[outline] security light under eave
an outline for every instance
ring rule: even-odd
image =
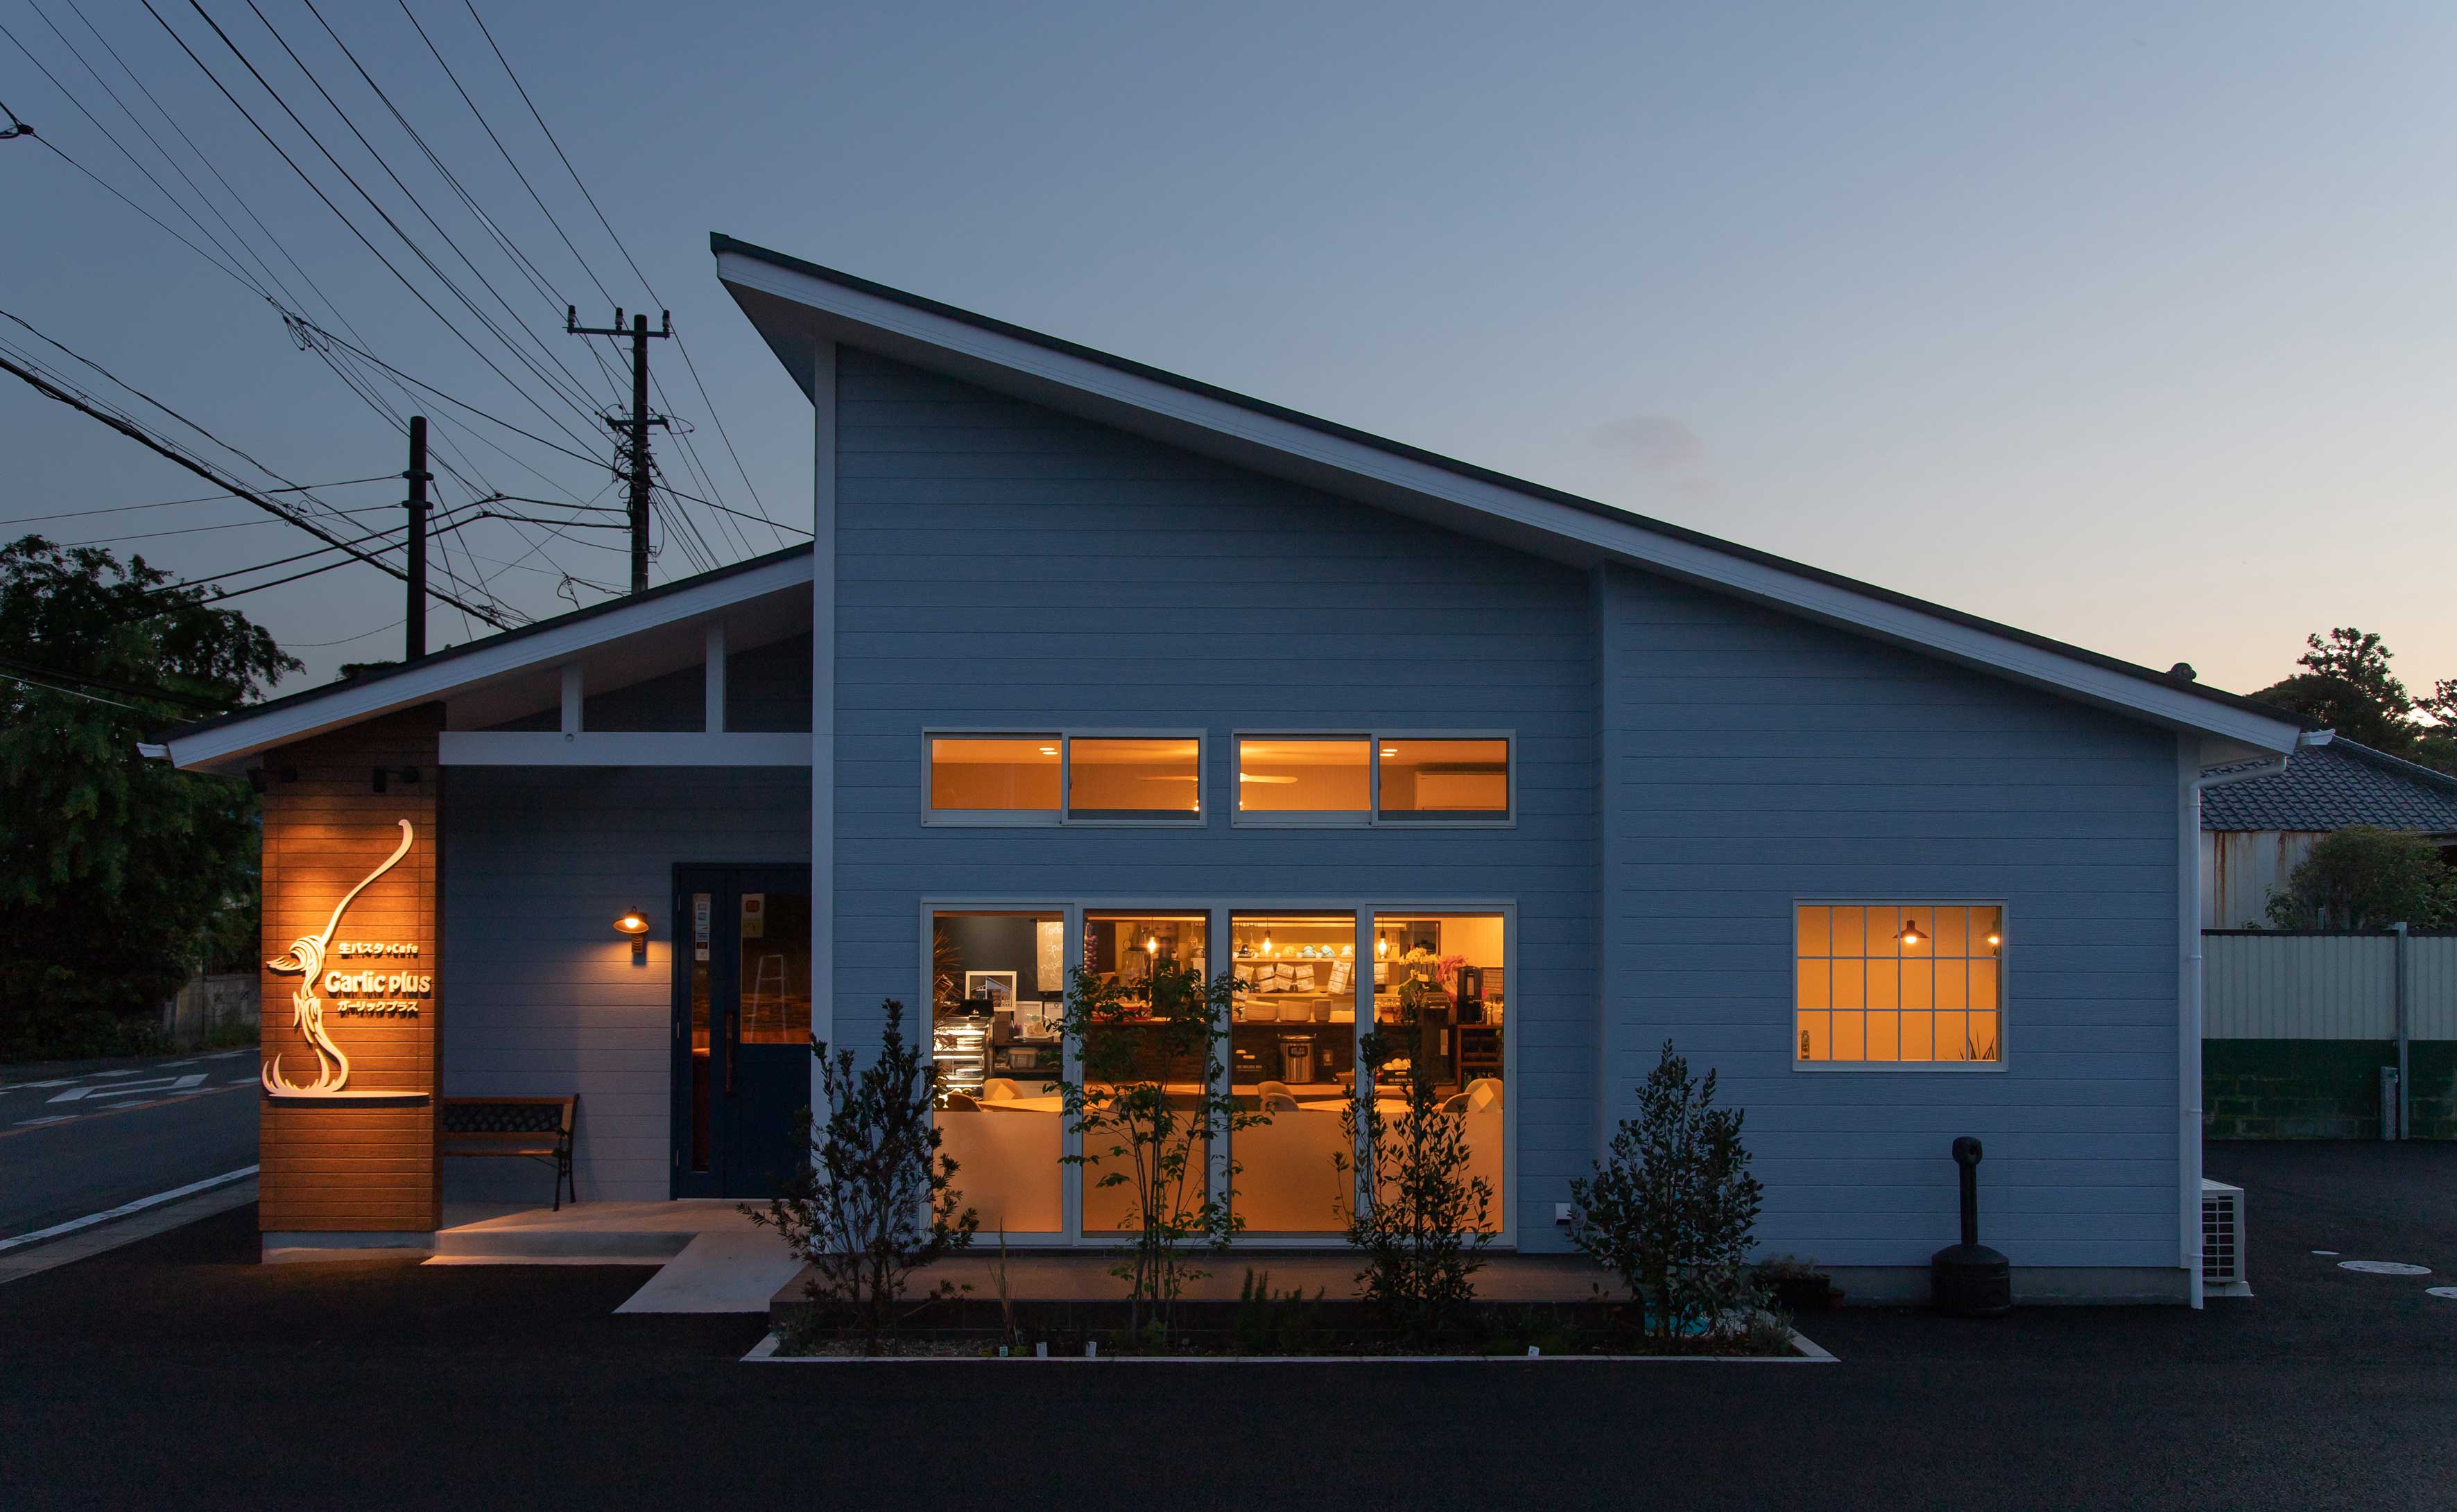
[[[635,964],[645,964],[647,950],[647,935],[650,928],[649,921],[639,909],[628,909],[614,921],[614,928],[620,933],[630,937],[632,950],[632,958]]]

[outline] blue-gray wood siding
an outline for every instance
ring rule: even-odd
[[[574,1178],[581,1200],[662,1200],[670,1195],[671,909],[673,866],[686,862],[809,862],[810,780],[807,768],[528,768],[471,766],[444,773],[442,1085],[444,1095],[579,1094]],[[547,1194],[542,1169],[507,1159],[445,1161],[447,1201],[540,1201]],[[652,922],[649,960],[639,967],[610,923],[625,908],[641,908]]]
[[[864,354],[843,350],[837,363],[836,1003],[838,1036],[854,1044],[874,1036],[880,999],[926,1000],[919,974],[919,904],[926,898],[1228,900],[1232,897],[1508,898],[1518,911],[1509,994],[1519,1060],[1508,1070],[1519,1134],[1518,1230],[1534,1245],[1552,1237],[1551,1206],[1591,1154],[1597,881],[1594,672],[1589,585],[1581,573],[1001,398]],[[1510,828],[1271,830],[1230,826],[1231,730],[1378,727],[1516,729],[1518,821]],[[1210,810],[1200,829],[963,828],[922,825],[926,726],[1147,726],[1204,730]]]
[[[1623,1117],[1663,1038],[1721,1077],[1721,1098],[1748,1110],[1747,1139],[1766,1188],[1762,1242],[1839,1265],[1915,1265],[1956,1236],[1955,1134],[1981,1138],[1982,1236],[2020,1265],[2176,1266],[2178,1253],[2177,753],[2172,733],[1635,571],[1609,569],[1601,583],[1606,759],[1605,1004],[1600,1079],[1610,1121]],[[1803,897],[2006,901],[2004,1071],[1795,1071],[1792,1066],[1792,900]]]
[[[837,378],[837,1016],[844,1038],[869,1033],[878,998],[919,996],[917,904],[924,897],[1506,896],[1519,910],[1513,981],[1517,1230],[1527,1248],[1559,1246],[1551,1217],[1668,1035],[1745,1108],[1768,1195],[1763,1242],[1847,1265],[1914,1265],[1953,1236],[1952,1134],[1988,1139],[1988,1234],[2023,1265],[2174,1265],[2177,1231],[2175,757],[2172,735],[2050,696],[1629,570],[1588,576],[847,351]],[[2004,1073],[1792,1071],[1791,901],[1797,896],[2004,898],[2010,909]],[[1272,831],[1228,825],[1230,730],[1353,725],[1517,728],[1520,815],[1513,829]],[[1183,726],[1206,731],[1212,811],[1200,830],[960,829],[920,825],[924,727]]]

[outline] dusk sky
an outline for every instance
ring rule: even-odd
[[[723,503],[808,524],[808,406],[713,278],[713,230],[1308,412],[2158,667],[2189,660],[2207,682],[2244,691],[2287,674],[2305,631],[2345,623],[2384,632],[2409,684],[2457,675],[2457,214],[2447,180],[2457,140],[2457,11],[2444,6],[1701,7],[1375,5],[852,7],[479,4],[479,12],[680,331],[749,477],[745,484],[677,353],[661,342],[650,358]],[[272,305],[63,161],[49,143],[201,245],[203,234],[79,110],[92,111],[258,279],[258,255],[320,323],[346,321],[375,357],[502,419],[572,446],[359,243],[136,0],[0,0],[0,101],[40,133],[0,143],[0,306],[298,483],[379,479],[318,492],[338,509],[397,502],[401,435],[289,335]],[[532,269],[516,270],[299,0],[256,2],[444,231],[423,221],[241,0],[203,8],[418,245],[509,330],[456,245],[509,301],[529,356],[611,393],[561,316],[656,307],[560,164],[461,0],[407,0],[555,219],[548,223],[397,4],[318,3],[323,16]],[[212,493],[196,478],[0,373],[0,527],[133,551],[186,576],[303,553],[317,542],[235,501],[33,520]],[[399,656],[400,585],[354,565],[235,600],[325,678],[341,662]],[[403,246],[186,4],[153,5],[385,255],[563,425],[589,434]],[[465,532],[446,562],[530,616],[594,602],[626,571],[611,531],[580,544],[490,521]],[[423,407],[471,480],[506,494],[619,502],[605,473],[439,402]],[[718,561],[800,538],[687,508]],[[138,409],[91,370],[4,320],[0,341]],[[160,158],[77,56],[82,53],[212,203]],[[433,644],[470,638],[459,614],[436,613]],[[677,487],[703,486],[661,439]],[[656,579],[692,570],[670,541]],[[170,114],[156,115],[96,33]]]

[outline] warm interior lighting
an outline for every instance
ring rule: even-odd
[[[1156,955],[1158,946],[1157,937],[1153,935],[1147,937],[1145,948],[1149,954]]]
[[[1267,930],[1263,937],[1261,949],[1265,955],[1272,954],[1273,949],[1271,937]]]
[[[2001,946],[2001,935],[1996,931],[1992,930],[1986,937],[1987,942],[1990,947],[1994,948]]]
[[[1053,746],[1043,746],[1039,747],[1040,754],[1056,756],[1059,750]]]
[[[1375,950],[1377,957],[1387,957],[1389,950],[1389,942],[1387,937],[1377,937],[1375,944]]]
[[[1908,948],[1915,948],[1924,942],[1925,938],[1917,929],[1914,922],[1907,919],[1902,930],[1896,937],[1898,942]]]

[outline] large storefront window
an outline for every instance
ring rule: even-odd
[[[1124,990],[1119,1012],[1091,1027],[1083,1049],[1086,1094],[1099,1101],[1115,1093],[1122,1085],[1158,1085],[1169,1112],[1181,1124],[1201,1117],[1207,1057],[1201,1046],[1179,1043],[1148,1012],[1154,970],[1192,973],[1198,981],[1208,976],[1208,914],[1194,910],[1087,911],[1084,924],[1084,971]],[[1086,1237],[1111,1236],[1135,1227],[1141,1217],[1136,1196],[1139,1175],[1132,1154],[1113,1153],[1120,1140],[1107,1134],[1088,1137],[1082,1153],[1082,1229]],[[1197,1134],[1184,1174],[1165,1199],[1174,1209],[1198,1207],[1206,1197],[1209,1141]]]
[[[1425,1074],[1440,1100],[1441,1115],[1464,1119],[1470,1152],[1469,1177],[1485,1179],[1493,1194],[1492,1219],[1498,1228],[1504,1216],[1507,979],[1504,917],[1497,913],[1441,913],[1377,914],[1373,931],[1374,1029],[1390,1049],[1377,1093],[1386,1114],[1397,1115],[1411,1077]]]
[[[980,1216],[982,1235],[1057,1234],[1063,1230],[1063,1115],[1058,1084],[1063,1070],[1063,915],[1052,912],[940,912],[934,915],[932,936],[932,1041],[940,1079],[939,1106],[935,1115],[945,1154],[957,1162],[956,1188]]]
[[[1232,1208],[1248,1234],[1320,1234],[1345,1231],[1352,1210],[1353,1175],[1339,1169],[1349,1145],[1339,1117],[1354,1080],[1358,956],[1355,915],[1343,912],[1316,914],[1237,914],[1232,917],[1233,967],[1239,982],[1230,1024],[1230,1091],[1239,1107],[1266,1118],[1234,1134],[1231,1154],[1238,1166]]]

